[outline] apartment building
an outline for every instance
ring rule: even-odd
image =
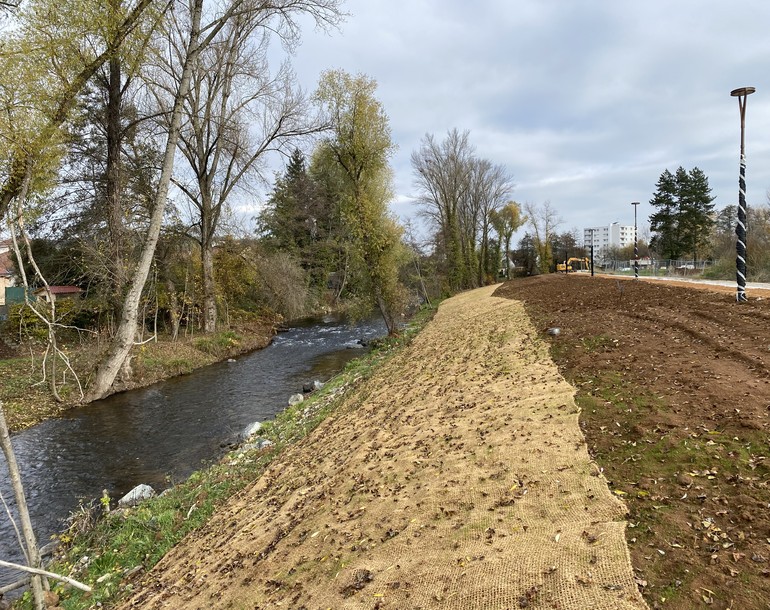
[[[586,248],[590,248],[593,241],[593,246],[595,253],[602,253],[607,249],[614,246],[622,248],[629,245],[633,245],[635,237],[634,234],[634,226],[628,226],[620,225],[617,221],[607,226],[590,227],[584,229],[584,244]]]

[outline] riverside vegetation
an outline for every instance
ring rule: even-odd
[[[155,341],[145,343],[137,348],[131,362],[132,376],[115,387],[116,392],[146,386],[161,380],[188,373],[203,366],[267,346],[271,341],[280,317],[265,316],[259,319],[237,323],[229,329],[206,335],[181,337],[176,340],[167,335],[159,335]],[[61,400],[57,401],[41,373],[44,352],[31,338],[24,346],[12,350],[6,347],[0,351],[0,376],[3,380],[0,390],[0,401],[4,406],[7,422],[13,433],[59,415],[81,402],[77,384],[63,384],[57,389]],[[90,339],[80,343],[77,335],[71,334],[69,345],[63,344],[74,372],[83,384],[88,383],[100,350],[99,342]],[[25,346],[28,352],[21,354]],[[0,347],[4,345],[0,338]]]

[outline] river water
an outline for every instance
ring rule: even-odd
[[[333,315],[320,320],[307,321],[279,334],[267,348],[144,388],[118,394],[69,412],[64,417],[47,421],[13,436],[12,442],[21,470],[33,523],[40,545],[45,544],[82,500],[100,497],[104,488],[116,499],[138,484],[145,483],[160,491],[223,454],[222,446],[232,441],[251,422],[271,419],[286,406],[289,395],[301,392],[303,385],[317,379],[324,381],[340,371],[349,360],[363,353],[358,342],[387,334],[381,319],[374,318],[352,327]],[[20,562],[22,556],[6,510],[0,505],[0,558]],[[0,451],[0,492],[10,505],[13,499],[4,458]],[[18,579],[19,574],[0,570],[0,586]]]

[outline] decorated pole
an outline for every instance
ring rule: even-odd
[[[736,269],[737,289],[736,298],[738,303],[747,301],[746,290],[746,279],[747,271],[746,264],[747,250],[746,246],[747,240],[746,229],[747,213],[745,177],[746,162],[745,153],[745,117],[747,96],[755,91],[755,87],[745,87],[731,91],[731,96],[738,98],[739,104],[741,134],[740,153],[739,191],[738,214],[736,229]]]
[[[637,208],[640,202],[632,202],[631,205],[634,206],[634,276],[635,280],[638,280],[639,274],[638,243],[637,230]]]

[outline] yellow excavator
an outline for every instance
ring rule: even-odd
[[[569,259],[564,263],[557,263],[557,272],[570,272],[583,270],[590,271],[590,260],[586,257],[574,257]]]

